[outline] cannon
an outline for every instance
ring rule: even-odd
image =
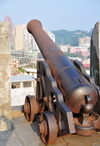
[[[76,134],[84,136],[89,136],[93,134],[96,130],[100,130],[100,119],[99,115],[95,111],[95,107],[97,102],[100,95],[100,88],[94,83],[94,78],[88,75],[83,65],[77,60],[70,60],[60,49],[52,40],[47,34],[43,28],[41,22],[38,20],[32,20],[28,23],[27,28],[28,32],[32,34],[45,60],[46,61],[37,61],[37,78],[36,97],[33,95],[27,95],[25,99],[24,111],[26,119],[33,122],[38,116],[39,118],[38,127],[38,131],[41,138],[44,144],[51,144],[55,143],[56,139],[61,136],[69,134]]]

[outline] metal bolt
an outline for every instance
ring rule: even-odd
[[[30,112],[29,103],[25,103],[24,108],[24,112],[29,114]]]
[[[44,128],[44,124],[41,122],[38,126],[38,130],[40,134],[44,133],[45,129]]]
[[[47,102],[48,100],[47,96],[46,98],[45,96],[43,99],[44,102]]]
[[[36,81],[39,82],[40,82],[40,78],[37,78]]]

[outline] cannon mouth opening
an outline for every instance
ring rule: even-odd
[[[30,34],[32,29],[32,28],[41,27],[42,27],[42,23],[38,20],[36,19],[32,19],[34,20],[29,21],[27,25],[27,29]]]

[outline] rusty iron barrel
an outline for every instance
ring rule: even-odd
[[[52,40],[46,33],[42,27],[42,25],[40,21],[36,20],[33,20],[29,22],[27,26],[27,30],[33,35],[39,47],[40,51],[41,51],[44,58],[48,63],[53,71],[53,73],[52,71],[54,77],[56,77],[59,72],[60,71],[64,68],[67,66],[65,65],[69,66],[69,65],[74,67],[74,66],[64,54]],[[56,69],[55,67],[56,65]]]
[[[52,40],[47,34],[43,28],[41,22],[38,20],[32,20],[28,23],[27,28],[27,30],[32,34],[41,52],[44,58],[48,63],[50,67],[52,75],[56,79],[57,83],[58,86],[64,97],[64,99],[66,103],[72,111],[74,113],[80,113],[81,110],[85,113],[87,114],[92,112],[93,108],[93,107],[96,103],[98,98],[98,94],[96,89],[89,83],[83,75],[78,68],[75,67],[75,66],[68,58],[60,49]]]

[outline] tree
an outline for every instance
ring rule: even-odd
[[[19,68],[19,72],[23,73],[24,74],[25,73],[25,69],[21,68]]]

